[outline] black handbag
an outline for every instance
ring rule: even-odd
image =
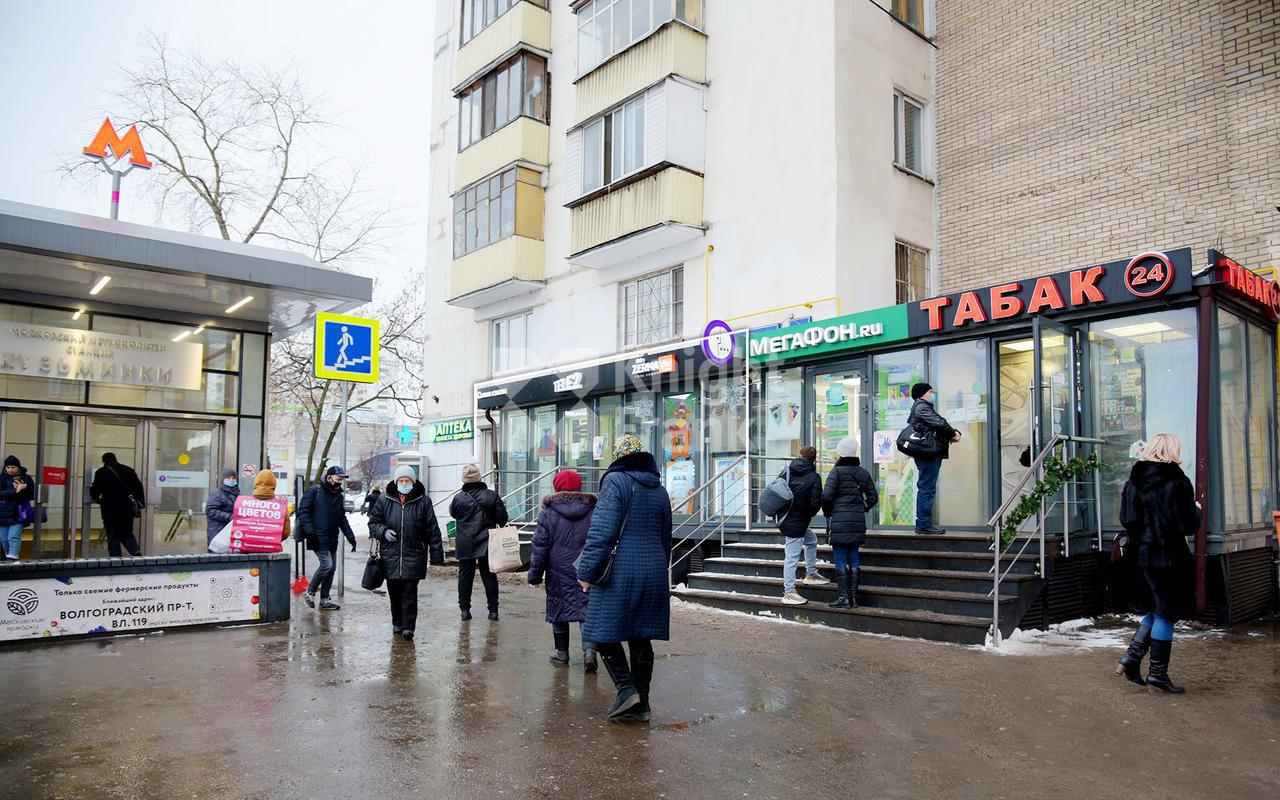
[[[362,588],[371,591],[379,590],[385,581],[385,569],[383,559],[379,551],[376,547],[376,541],[371,536],[368,556],[361,582]]]
[[[125,490],[130,504],[131,513],[134,518],[141,518],[143,514],[144,508],[143,504],[128,492],[128,486],[113,467],[108,466],[109,470],[120,484]]]
[[[587,582],[593,586],[605,589],[611,583],[614,560],[623,535],[625,531],[634,498],[634,488],[619,530],[618,538],[608,556],[602,564],[596,576]],[[575,571],[578,566],[575,561]],[[580,554],[577,561],[582,559]]]
[[[909,457],[927,459],[939,457],[941,451],[941,446],[938,441],[936,433],[930,428],[920,423],[913,423],[904,427],[897,437],[896,444],[898,450]]]

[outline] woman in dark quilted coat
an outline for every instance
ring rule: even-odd
[[[582,492],[582,479],[575,470],[562,470],[553,477],[554,494],[544,497],[532,545],[528,582],[535,587],[545,581],[546,601],[546,620],[553,626],[554,650],[550,658],[553,663],[564,666],[569,664],[570,622],[584,623],[589,599],[577,582],[574,564],[583,549],[597,499],[595,495]],[[584,638],[582,643],[585,672],[594,673],[597,669],[596,653],[590,641]]]
[[[602,478],[601,491],[577,571],[579,582],[591,596],[582,636],[594,643],[617,690],[616,701],[607,714],[611,720],[648,722],[650,717],[649,693],[654,663],[653,639],[669,639],[669,561],[672,545],[671,505],[655,461],[636,436],[623,435],[614,446],[615,460]],[[608,586],[591,585],[598,580],[616,547]],[[621,644],[628,642],[630,664]]]
[[[1192,484],[1180,467],[1180,443],[1175,436],[1161,432],[1148,442],[1123,488],[1119,519],[1129,537],[1133,555],[1128,567],[1129,584],[1126,594],[1132,610],[1145,616],[1117,670],[1136,683],[1151,686],[1167,693],[1180,694],[1185,690],[1173,683],[1168,674],[1174,621],[1195,616],[1193,558],[1186,540],[1200,529],[1201,513]],[[1141,675],[1141,661],[1150,649],[1149,673],[1144,681]]]

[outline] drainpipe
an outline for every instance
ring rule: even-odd
[[[485,409],[485,418],[490,423],[491,437],[491,467],[493,474],[494,491],[501,495],[500,477],[500,473],[498,469],[499,439],[499,425],[492,415],[492,409]]]

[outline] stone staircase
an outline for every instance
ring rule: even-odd
[[[782,604],[784,538],[775,531],[738,531],[733,532],[734,543],[727,540],[719,556],[705,558],[702,570],[689,573],[685,583],[673,590],[674,596],[687,601],[719,608],[853,630],[967,644],[983,644],[992,622],[992,558],[986,534],[964,533],[940,535],[871,531],[861,553],[861,577],[857,609],[829,609],[838,592],[834,582],[816,587],[797,581],[796,589],[809,603],[797,606]],[[1039,559],[1037,543],[1032,542],[1001,585],[1001,630],[1007,636],[1033,603],[1043,583],[1035,574]],[[819,531],[818,568],[825,578],[834,579],[830,547],[825,544],[825,533]]]

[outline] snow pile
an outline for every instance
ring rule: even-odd
[[[1068,651],[1095,649],[1122,648],[1126,646],[1133,630],[1121,627],[1098,628],[1093,618],[1080,618],[1052,625],[1046,630],[1029,630],[1015,629],[1009,636],[1005,637],[999,647],[995,647],[989,633],[983,649],[1002,655],[1040,655]]]

